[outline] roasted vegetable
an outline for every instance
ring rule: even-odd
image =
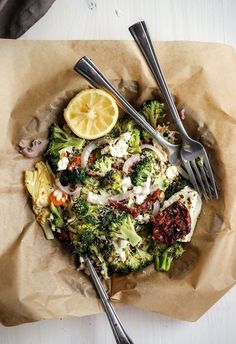
[[[33,204],[35,206],[40,208],[47,207],[49,204],[49,197],[52,191],[53,187],[53,178],[45,163],[41,161],[35,164],[35,170],[33,171],[25,171],[25,183],[26,187],[32,198]]]
[[[146,181],[149,175],[150,176],[153,172],[154,174],[155,166],[155,161],[152,157],[146,156],[145,156],[143,160],[139,162],[131,176],[132,184],[136,186],[142,186]]]
[[[109,279],[108,271],[108,267],[106,262],[103,256],[103,255],[96,244],[92,244],[89,249],[90,253],[95,264],[96,268],[100,267],[100,272],[104,279]]]
[[[60,181],[63,186],[66,186],[70,184],[73,185],[80,184],[84,183],[86,178],[86,174],[83,169],[78,168],[76,168],[72,170],[65,169],[67,170],[63,170],[60,177]]]
[[[114,160],[113,159],[111,156],[103,155],[102,156],[95,160],[93,164],[91,165],[91,169],[95,171],[98,171],[101,176],[105,176],[107,172],[111,170],[112,164]]]
[[[132,130],[131,137],[129,141],[129,145],[128,152],[132,154],[139,153],[141,153],[140,142],[140,131],[136,128]]]
[[[148,252],[148,246],[145,242],[133,247],[129,244],[127,240],[120,239],[115,241],[110,242],[110,246],[105,255],[109,265],[109,269],[114,273],[125,274],[129,272],[133,272],[145,267],[153,261],[153,255]]]
[[[158,123],[158,119],[163,117],[165,116],[164,109],[164,104],[156,100],[151,100],[144,102],[142,106],[141,112],[145,117],[149,123],[150,123],[153,128],[156,128]]]
[[[155,268],[158,271],[169,271],[171,264],[173,260],[179,257],[184,253],[184,249],[181,243],[175,242],[172,246],[168,246],[163,244],[159,244],[155,242],[149,252],[154,256],[154,260]]]
[[[106,173],[105,177],[101,179],[101,187],[108,191],[112,191],[116,193],[122,192],[122,176],[120,171],[115,169],[112,169]]]
[[[172,195],[181,190],[186,186],[188,186],[192,187],[191,183],[186,179],[183,177],[179,175],[167,188],[165,191],[165,198],[166,200],[170,198]]]
[[[138,127],[137,126],[137,123],[133,120],[129,118],[123,118],[119,119],[114,127],[108,135],[109,136],[113,138],[119,137],[122,133],[127,132],[133,132],[134,128]]]
[[[50,220],[52,224],[55,228],[60,228],[64,227],[65,223],[63,219],[62,214],[60,207],[56,207],[52,202],[50,205],[51,214],[50,219]]]
[[[67,147],[72,147],[76,150],[81,150],[85,142],[85,140],[68,134],[67,132],[60,128],[58,124],[53,124],[50,129],[49,137],[49,141],[46,153],[46,158],[50,165],[53,171],[56,171],[58,167],[57,165],[60,158],[59,151],[62,149],[69,148]]]
[[[75,253],[81,255],[87,254],[89,252],[91,244],[94,243],[95,239],[99,236],[99,232],[98,228],[95,224],[86,222],[81,224],[77,227],[77,232],[72,234],[72,242],[75,249]]]
[[[43,228],[45,235],[47,239],[53,239],[54,237],[50,227],[49,218],[50,214],[49,207],[49,198],[51,193],[53,189],[53,178],[51,174],[46,165],[42,162],[36,162],[34,171],[25,171],[25,183],[26,187],[32,198],[33,206],[33,210],[36,215],[37,220]]]
[[[96,193],[98,193],[100,185],[99,179],[97,177],[93,176],[86,175],[85,179],[83,181],[83,188],[82,186],[81,192],[82,194],[86,194],[91,191],[91,192]]]
[[[120,238],[126,240],[130,243],[131,246],[135,246],[143,239],[135,232],[134,222],[129,214],[123,214],[125,215],[120,215],[115,221],[111,223],[110,228],[110,236],[114,238]]]

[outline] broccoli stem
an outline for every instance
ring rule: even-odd
[[[168,254],[167,249],[163,254],[161,258],[161,260],[159,270],[162,271],[169,271],[171,266],[172,260],[173,262],[173,258],[172,256],[168,256]]]

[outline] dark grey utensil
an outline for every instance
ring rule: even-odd
[[[218,194],[214,177],[206,151],[203,145],[199,142],[190,138],[186,131],[180,118],[176,107],[166,82],[156,55],[145,21],[141,21],[131,26],[129,30],[145,59],[158,85],[169,108],[173,119],[175,122],[182,140],[182,145],[180,151],[181,160],[189,176],[190,180],[195,188],[199,193],[203,193],[205,199],[218,198]]]

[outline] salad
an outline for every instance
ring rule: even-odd
[[[191,239],[202,204],[201,198],[191,185],[184,171],[179,167],[171,166],[163,148],[156,142],[134,121],[126,116],[119,118],[117,106],[112,98],[103,91],[90,89],[81,92],[69,103],[64,113],[65,122],[60,125],[55,123],[50,127],[47,147],[43,160],[36,163],[33,171],[25,171],[25,185],[32,198],[33,210],[37,220],[43,229],[47,239],[57,238],[67,244],[75,257],[78,270],[85,270],[84,257],[89,255],[97,271],[106,279],[113,274],[125,274],[136,271],[153,263],[157,271],[168,271],[173,260],[183,255],[185,243]],[[156,100],[145,101],[140,110],[140,114],[171,143],[176,143],[177,133],[169,128],[169,124],[163,124],[162,118],[166,116],[164,104]],[[25,156],[34,157],[41,141],[35,140],[31,148],[25,148],[21,151]]]

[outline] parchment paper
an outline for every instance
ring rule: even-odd
[[[7,326],[48,318],[88,315],[103,311],[89,278],[76,270],[69,252],[63,248],[59,242],[46,240],[32,213],[30,200],[22,184],[23,170],[32,167],[35,161],[23,158],[15,149],[20,140],[28,141],[34,138],[40,138],[46,145],[47,129],[51,122],[62,118],[62,110],[74,94],[89,85],[72,70],[75,62],[84,55],[88,55],[127,97],[137,107],[143,100],[155,96],[159,93],[149,71],[133,41],[20,41],[0,40],[0,122],[1,126],[0,145],[0,217],[1,221],[0,234],[0,321]],[[206,311],[236,283],[236,226],[235,222],[236,200],[236,157],[235,153],[236,135],[236,60],[233,48],[220,44],[177,42],[163,42],[156,45],[161,64],[178,108],[185,108],[187,113],[185,123],[190,134],[204,143],[208,151],[219,185],[220,200],[205,203],[192,241],[188,246],[183,257],[175,262],[169,273],[157,273],[152,266],[124,277],[113,278],[111,282],[110,295],[115,304],[128,304],[177,318],[192,321],[196,320]]]

